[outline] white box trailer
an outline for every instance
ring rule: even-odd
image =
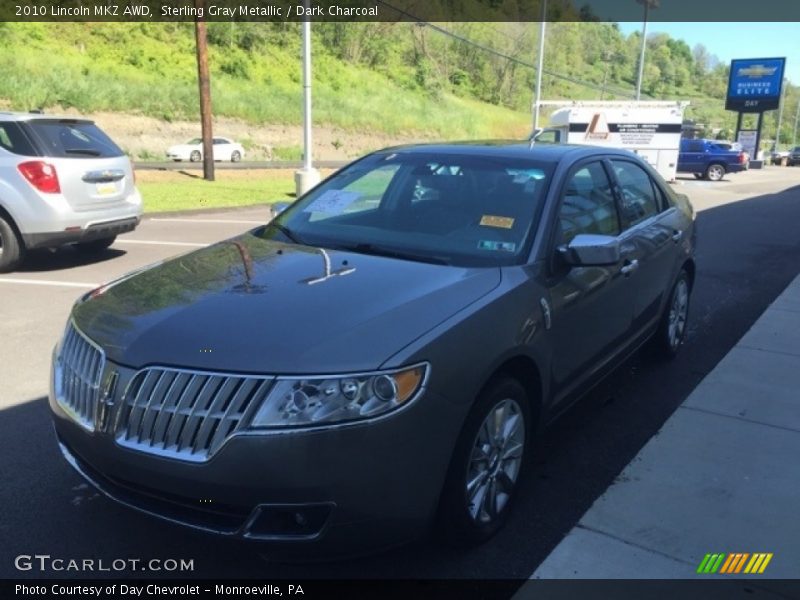
[[[540,105],[560,106],[550,115],[550,124],[546,129],[538,130],[533,136],[535,141],[542,141],[593,145],[627,149],[639,155],[655,168],[668,181],[675,181],[684,112],[689,103],[680,101],[577,101],[568,104],[563,101],[543,101]]]

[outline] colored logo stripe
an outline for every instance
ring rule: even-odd
[[[760,574],[764,572],[767,566],[773,557],[773,553],[714,553],[710,553],[705,555],[697,569],[696,573],[710,574],[714,574],[718,572],[721,574],[736,574],[740,573],[751,574]]]
[[[706,554],[703,560],[697,569],[697,573],[716,573],[726,554],[718,553],[720,554]]]

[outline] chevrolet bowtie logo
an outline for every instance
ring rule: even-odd
[[[778,67],[766,67],[763,65],[754,65],[752,66],[738,69],[737,74],[738,76],[757,77],[770,76],[774,74]]]
[[[102,393],[98,402],[95,418],[95,431],[108,432],[110,424],[110,416],[114,401],[114,394],[118,379],[118,371],[111,371],[106,378]]]

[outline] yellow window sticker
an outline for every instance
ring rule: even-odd
[[[513,218],[500,216],[488,215],[483,215],[480,221],[481,226],[509,229],[513,228],[515,220]]]

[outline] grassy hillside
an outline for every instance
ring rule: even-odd
[[[348,130],[373,131],[392,135],[452,138],[518,137],[529,129],[537,29],[533,23],[453,23],[427,27],[396,23],[314,23],[314,122]],[[138,113],[167,121],[198,118],[193,23],[0,23],[0,105],[18,109],[37,107],[73,107],[82,112],[111,111]],[[238,118],[252,124],[296,124],[301,121],[300,84],[300,29],[297,23],[209,23],[213,108],[216,115]],[[638,33],[625,37],[613,23],[552,23],[548,28],[544,83],[546,99],[607,99],[629,97],[633,92],[639,44]],[[683,42],[660,33],[649,37],[643,92],[650,98],[691,100],[688,116],[731,137],[736,117],[722,108],[728,69],[702,47],[690,48]],[[777,110],[767,114],[764,138],[774,136]],[[800,98],[797,87],[791,87],[786,102],[790,115]],[[790,143],[790,128],[784,128],[784,143]]]
[[[0,25],[0,98],[13,108],[24,109],[35,107],[74,107],[84,112],[103,111],[139,112],[169,121],[196,118],[198,110],[193,24],[133,24],[119,23],[83,24],[15,23]],[[315,121],[349,129],[373,129],[392,134],[419,132],[444,137],[473,137],[518,136],[528,125],[530,116],[515,110],[449,94],[432,96],[417,89],[407,89],[368,67],[344,63],[316,44],[314,56],[314,99]],[[295,26],[275,43],[264,43],[246,50],[237,45],[211,44],[213,110],[217,115],[241,118],[252,123],[297,123],[301,122],[299,42]]]

